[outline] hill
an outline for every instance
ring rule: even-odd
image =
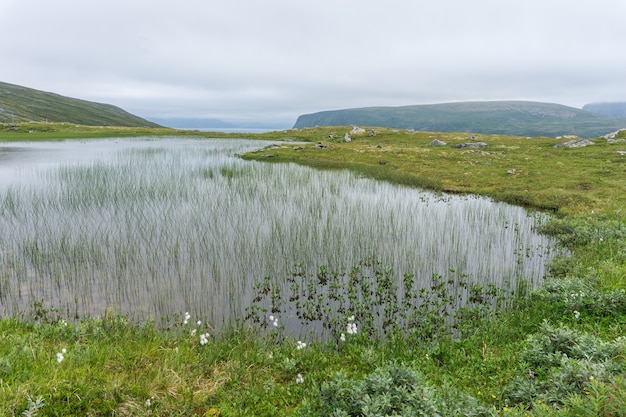
[[[587,104],[583,106],[583,110],[599,115],[609,117],[626,118],[626,102],[604,102],[602,103],[593,103]]]
[[[39,122],[67,122],[91,126],[159,127],[159,125],[129,113],[118,107],[111,105],[82,100],[11,84],[0,82],[0,123]]]
[[[452,132],[468,132],[523,136],[545,136],[550,137],[568,135],[574,135],[585,138],[596,137],[626,127],[626,119],[620,119],[600,116],[583,110],[557,104],[520,101],[490,101],[486,102],[464,102],[394,107],[371,107],[319,112],[299,116],[293,128],[301,128],[317,126],[338,126],[353,125],[387,127],[423,131]]]

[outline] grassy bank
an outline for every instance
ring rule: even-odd
[[[325,128],[247,136],[262,139],[308,141],[313,144],[291,144],[246,156],[263,161],[294,162],[327,169],[352,169],[372,177],[405,184],[458,193],[472,192],[557,213],[557,217],[544,231],[559,238],[572,251],[572,258],[559,258],[550,265],[551,276],[542,288],[519,298],[508,311],[485,309],[491,295],[486,287],[475,292],[475,304],[454,317],[454,326],[426,312],[413,324],[420,332],[390,331],[385,339],[367,335],[367,304],[354,319],[347,310],[342,320],[331,323],[338,338],[325,342],[286,338],[280,316],[269,320],[271,312],[217,334],[206,324],[183,314],[154,323],[132,324],[115,314],[75,322],[55,311],[39,308],[34,316],[0,320],[0,413],[10,416],[125,415],[180,416],[283,415],[622,416],[626,405],[626,339],[626,218],[624,214],[626,157],[618,154],[626,145],[597,140],[595,145],[577,149],[552,148],[559,140],[544,138],[476,137],[490,146],[477,149],[428,146],[434,138],[452,144],[469,142],[466,134],[436,134],[378,130],[375,136],[355,136],[350,144],[341,140],[349,128]],[[18,132],[39,139],[118,136],[105,128],[73,133],[63,127],[51,132]],[[422,301],[434,302],[447,296],[442,286],[420,294]],[[359,276],[359,283],[385,285],[384,274]],[[170,135],[169,131],[128,131],[128,135]],[[0,132],[0,139],[17,140],[17,131]],[[260,293],[272,297],[276,292],[259,286]],[[387,304],[404,312],[401,300]],[[335,273],[323,278],[332,286]],[[324,305],[324,299],[315,299],[313,307]]]

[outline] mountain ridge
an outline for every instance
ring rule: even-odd
[[[0,123],[39,122],[66,122],[92,126],[156,127],[160,127],[159,125],[128,112],[116,106],[63,96],[55,93],[47,92],[4,82],[0,82]]]
[[[616,118],[600,116],[587,111],[558,104],[538,102],[509,100],[505,101],[473,101],[391,107],[383,106],[324,111],[299,116],[293,128],[301,128],[317,126],[350,125],[372,126],[407,129],[419,131],[460,132],[465,131],[486,134],[497,134],[521,136],[556,136],[573,135],[581,137],[597,137],[622,128],[626,127],[626,118]]]

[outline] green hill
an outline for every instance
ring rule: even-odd
[[[151,122],[129,113],[118,107],[106,104],[98,103],[66,97],[56,94],[37,90],[16,85],[0,82],[0,123],[39,122],[67,122],[92,126],[159,127],[156,123]]]
[[[371,107],[319,112],[300,116],[295,123],[294,128],[301,128],[319,126],[342,126],[349,125],[372,126],[408,129],[419,131],[456,132],[468,132],[524,136],[545,136],[549,137],[569,135],[574,135],[585,138],[596,137],[626,127],[626,118],[621,119],[601,116],[579,109],[556,104],[519,101],[489,101],[487,102],[465,102],[395,107]]]

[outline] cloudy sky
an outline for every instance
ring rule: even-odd
[[[596,101],[626,101],[626,0],[166,0],[0,0],[0,80],[73,97],[117,105],[142,117],[187,117],[270,123],[284,128],[292,125],[298,115],[332,109],[386,105],[391,106],[473,100],[527,100],[553,102],[578,107]]]

